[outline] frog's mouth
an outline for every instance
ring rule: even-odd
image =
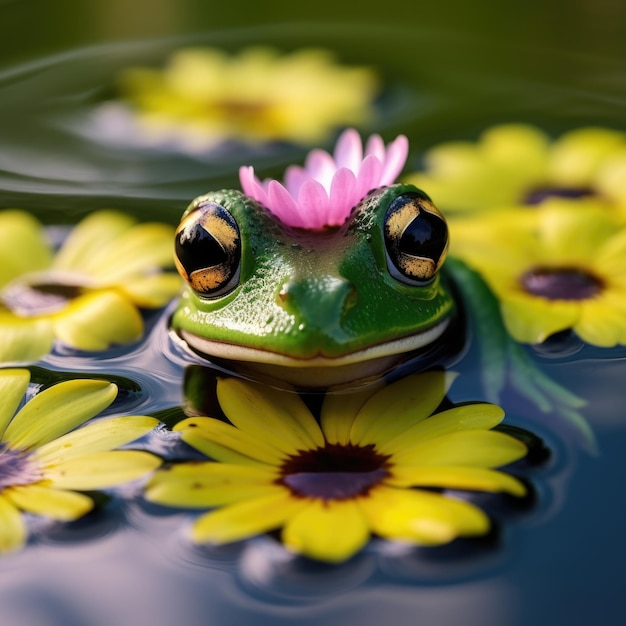
[[[448,318],[421,332],[377,344],[338,356],[332,357],[321,354],[310,357],[296,357],[262,349],[248,347],[205,338],[185,330],[179,330],[180,336],[192,349],[209,357],[241,362],[251,367],[290,382],[309,384],[309,379],[314,379],[315,384],[326,384],[321,380],[327,380],[329,385],[375,375],[387,370],[397,362],[399,355],[404,355],[429,345],[442,336],[450,322]]]

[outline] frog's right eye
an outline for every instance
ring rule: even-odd
[[[236,222],[230,213],[223,207],[215,203],[208,201],[200,204],[183,218],[176,231],[175,240],[175,263],[179,272],[192,289],[204,297],[216,298],[227,294],[235,288],[239,281],[241,253],[240,233]]]
[[[424,193],[418,190],[401,194],[388,207],[384,220],[384,237],[387,254],[387,264],[390,274],[400,281],[410,285],[424,285],[432,280],[444,261],[448,247],[448,229],[444,218]]]

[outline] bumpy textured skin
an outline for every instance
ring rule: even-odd
[[[283,226],[261,205],[237,191],[226,190],[210,193],[193,201],[186,214],[203,201],[214,201],[229,210],[239,225],[242,253],[239,285],[226,296],[212,300],[200,297],[188,287],[173,317],[172,326],[177,332],[183,330],[209,339],[263,350],[302,359],[320,356],[335,358],[384,342],[413,335],[432,327],[453,314],[455,306],[452,296],[438,275],[427,285],[407,285],[392,277],[388,271],[382,223],[389,204],[401,193],[415,191],[413,185],[395,185],[373,191],[357,206],[343,226],[318,232],[299,230]]]

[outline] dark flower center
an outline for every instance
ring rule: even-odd
[[[322,448],[300,451],[284,462],[281,468],[281,475],[278,482],[289,487],[296,496],[318,498],[325,500],[344,500],[367,494],[372,487],[388,476],[388,456],[378,453],[373,444],[365,446],[351,445],[327,444]]]
[[[211,103],[211,107],[219,114],[226,119],[233,118],[243,123],[248,122],[258,122],[258,117],[267,113],[270,107],[269,103],[260,100],[256,101],[246,101],[239,99],[231,98],[233,99],[224,99]]]
[[[568,267],[558,268],[536,267],[525,272],[520,278],[520,282],[524,290],[528,293],[551,300],[585,300],[593,297],[600,293],[604,287],[603,281],[589,272],[578,268]]]
[[[17,315],[25,317],[54,313],[63,309],[68,302],[76,298],[84,292],[84,287],[74,284],[35,282],[31,284],[26,283],[15,283],[7,286],[0,295],[1,300],[5,306]]]
[[[35,463],[29,458],[28,454],[19,450],[15,450],[0,442],[0,491],[10,486],[28,485],[40,480],[41,475]]]
[[[538,204],[551,197],[569,199],[576,199],[584,197],[596,195],[594,189],[587,187],[561,187],[555,186],[553,187],[548,186],[544,187],[539,187],[529,190],[522,199],[523,204],[535,205]]]

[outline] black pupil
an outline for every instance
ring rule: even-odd
[[[399,250],[404,253],[413,256],[430,258],[436,262],[444,251],[447,239],[447,227],[445,222],[436,215],[422,210],[408,225],[401,236],[399,244]]]
[[[216,239],[199,223],[194,223],[184,228],[178,235],[175,242],[175,252],[181,264],[189,274],[195,271],[224,263],[228,260],[228,254]]]

